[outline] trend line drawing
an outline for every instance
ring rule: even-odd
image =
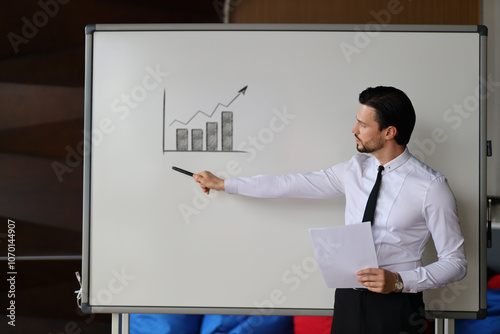
[[[237,151],[233,150],[234,138],[234,112],[229,108],[240,95],[245,95],[248,86],[245,86],[226,104],[219,102],[211,112],[206,112],[199,110],[196,112],[185,122],[175,119],[166,127],[166,89],[164,90],[163,99],[163,141],[162,145],[163,152],[240,152],[245,153],[245,151]],[[167,130],[170,134],[169,137],[175,136],[175,140],[169,140],[169,148],[166,147],[166,129],[177,123],[181,124],[172,130]],[[199,120],[194,121],[197,115],[203,115],[211,119],[207,121]],[[220,119],[218,123],[214,116],[219,109],[222,109],[219,115]],[[175,142],[175,147],[172,146]],[[192,124],[188,127],[191,122]]]
[[[198,114],[202,114],[210,118],[211,118],[220,106],[227,108],[241,95],[243,94],[244,95],[246,91],[248,86],[246,86],[239,90],[237,95],[226,105],[222,103],[218,103],[216,107],[214,109],[210,114],[206,113],[201,110],[198,110],[187,122],[183,122],[179,120],[176,119],[172,121],[169,125],[169,127],[173,125],[173,124],[177,122],[183,125],[188,125]]]

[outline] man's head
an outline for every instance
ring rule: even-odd
[[[375,110],[375,121],[378,123],[380,131],[391,126],[397,129],[394,139],[398,145],[407,145],[410,139],[416,120],[415,111],[410,100],[404,92],[393,87],[380,86],[373,88],[368,88],[359,94],[359,102],[363,105],[369,106]]]

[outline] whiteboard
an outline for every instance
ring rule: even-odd
[[[462,281],[424,294],[428,316],[462,318],[483,317],[486,308],[485,269],[485,100],[487,89],[484,79],[486,33],[482,26],[390,26],[367,30],[352,26],[322,25],[88,25],[86,33],[85,146],[83,272],[83,310],[98,313],[194,313],[286,315],[331,315],[334,291],[326,287],[315,260],[308,229],[344,224],[344,200],[257,199],[223,193],[203,194],[193,179],[170,169],[173,165],[195,172],[210,170],[224,178],[274,173],[299,173],[323,169],[351,158],[357,152],[351,131],[358,108],[357,95],[368,86],[391,85],[406,91],[417,111],[417,122],[409,149],[415,156],[447,176],[458,203],[462,231],[466,240],[468,274]],[[433,261],[433,247],[429,244],[425,262]]]

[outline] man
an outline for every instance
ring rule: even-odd
[[[463,247],[464,240],[460,230],[455,199],[443,175],[433,170],[410,154],[406,146],[409,141],[415,122],[415,112],[411,102],[404,92],[395,88],[382,86],[364,90],[359,97],[361,106],[356,115],[356,123],[352,129],[358,152],[371,154],[357,154],[348,161],[318,172],[296,175],[263,175],[250,178],[239,178],[223,180],[206,171],[193,175],[207,195],[211,189],[249,196],[264,197],[330,198],[342,195],[346,196],[345,224],[363,223],[368,198],[373,188],[379,188],[374,215],[370,220],[378,261],[380,268],[361,269],[357,274],[365,289],[336,289],[332,333],[378,333],[382,334],[401,333],[425,333],[424,305],[421,291],[440,287],[463,278],[468,270]],[[438,261],[423,267],[421,259],[426,243],[432,235],[438,255]],[[381,178],[381,187],[374,187],[377,178]]]

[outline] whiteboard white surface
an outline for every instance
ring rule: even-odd
[[[413,102],[417,113],[417,123],[409,148],[414,155],[446,175],[457,199],[469,266],[468,276],[456,285],[426,293],[428,310],[452,312],[476,312],[481,308],[479,296],[480,184],[480,115],[477,93],[480,82],[480,37],[477,33],[421,32],[371,32],[369,44],[356,44],[360,31],[214,30],[135,30],[131,25],[111,30],[97,28],[91,35],[90,97],[87,101],[88,131],[92,130],[91,157],[87,163],[88,204],[87,243],[84,248],[87,305],[94,312],[160,312],[195,313],[201,309],[209,313],[313,314],[330,315],[333,304],[333,290],[326,288],[314,257],[308,229],[344,224],[344,200],[255,199],[221,193],[205,196],[190,177],[173,171],[170,167],[176,166],[195,172],[210,170],[224,177],[250,176],[265,173],[299,173],[322,169],[346,160],[357,153],[351,131],[359,105],[356,98],[365,87],[381,85],[395,86],[405,91]],[[203,129],[203,150],[208,146],[206,122],[218,123],[218,151],[176,151],[176,129],[188,129],[189,146],[193,129]],[[222,151],[222,112],[232,112],[232,150]],[[346,55],[346,44],[356,48],[356,52]]]

